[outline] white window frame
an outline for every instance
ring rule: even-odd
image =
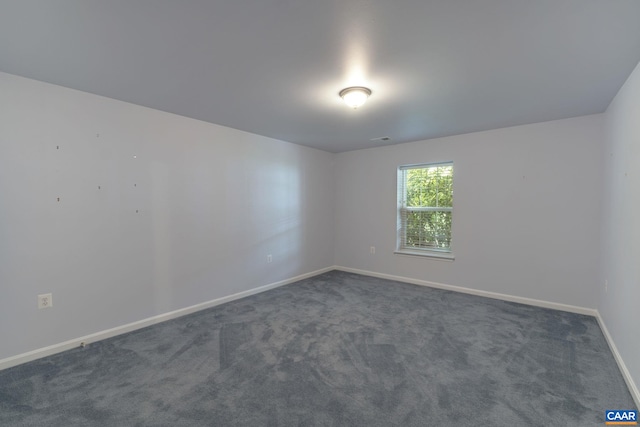
[[[397,176],[397,240],[395,253],[401,255],[421,256],[449,260],[454,260],[453,248],[453,202],[451,207],[432,206],[412,207],[406,206],[406,183],[405,178],[407,170],[416,169],[422,169],[446,166],[451,166],[453,169],[453,161],[447,161],[447,162],[429,163],[405,165],[398,167]],[[432,211],[451,212],[452,217],[451,226],[451,232],[452,238],[448,248],[420,248],[404,246],[406,239],[406,227],[403,227],[403,214],[409,211]]]

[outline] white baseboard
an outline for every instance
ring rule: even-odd
[[[83,343],[87,344],[109,338],[189,314],[249,296],[263,292],[336,269],[332,266],[308,273],[234,294],[151,317],[142,320],[84,336],[3,359],[0,360],[0,370],[6,369],[21,364],[78,347]]]
[[[624,362],[599,312],[596,310],[596,318],[601,329],[617,363],[620,370],[637,407],[640,408],[640,392]]]
[[[423,286],[441,289],[495,299],[552,309],[586,315],[593,316],[597,316],[597,310],[593,309],[570,305],[510,295],[445,284],[423,280],[368,271],[339,266],[335,266],[336,270],[348,272],[375,277],[403,282]]]

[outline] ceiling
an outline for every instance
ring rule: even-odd
[[[352,150],[603,112],[640,59],[640,0],[178,0],[0,0],[0,71],[44,81],[331,152]],[[374,92],[365,106],[353,111],[342,104],[337,92],[350,85],[367,86]],[[390,141],[370,141],[388,135]]]

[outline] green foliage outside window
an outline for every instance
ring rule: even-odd
[[[425,249],[449,250],[451,245],[451,229],[453,198],[453,168],[451,164],[407,169],[403,170],[404,184],[404,197],[401,210],[403,225],[402,247],[406,248]]]

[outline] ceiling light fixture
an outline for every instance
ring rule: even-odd
[[[339,95],[344,101],[348,106],[355,109],[363,105],[371,94],[371,90],[365,87],[349,87],[340,91]]]

